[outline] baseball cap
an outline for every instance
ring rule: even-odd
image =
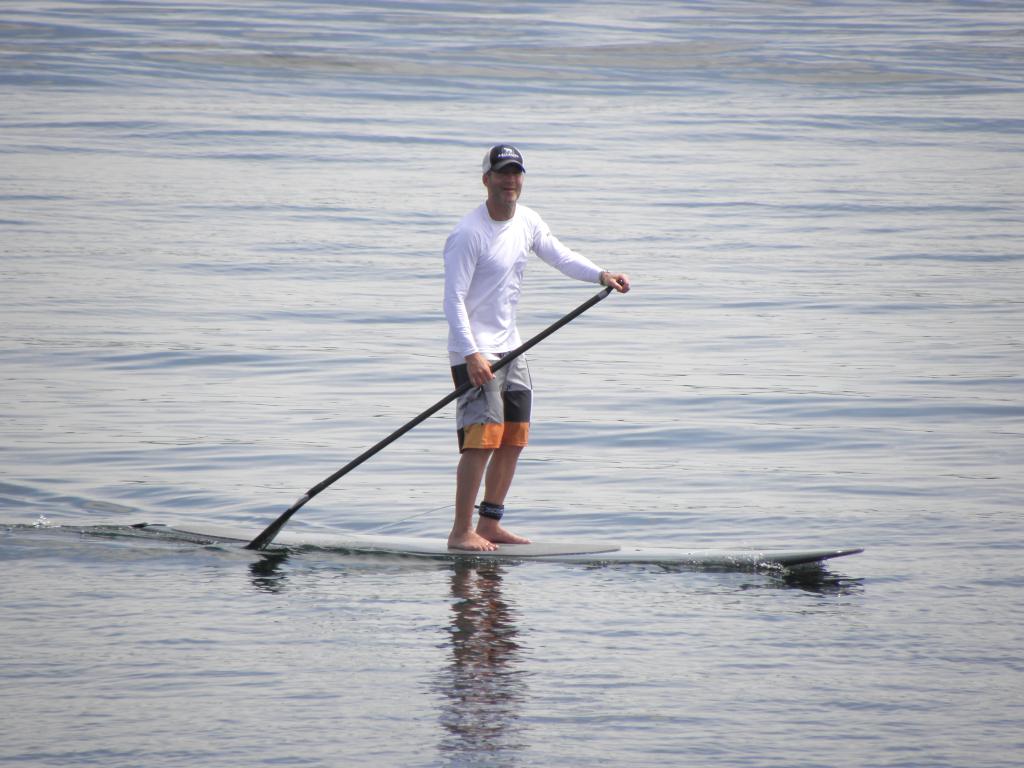
[[[521,167],[525,173],[525,166],[522,155],[517,148],[511,145],[500,144],[491,147],[485,155],[482,166],[484,174],[491,171],[496,171],[510,164],[515,164]]]

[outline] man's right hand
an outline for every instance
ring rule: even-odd
[[[476,387],[482,386],[495,378],[491,368],[490,364],[482,353],[477,352],[465,357],[467,368],[467,372],[471,383]]]

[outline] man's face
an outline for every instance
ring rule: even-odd
[[[504,206],[514,204],[521,194],[525,175],[522,169],[515,165],[508,165],[498,170],[489,172],[484,175],[484,183],[488,191],[488,198],[494,202]]]

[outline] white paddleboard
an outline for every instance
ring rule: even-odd
[[[278,535],[267,550],[307,548],[363,553],[440,558],[477,558],[589,563],[647,563],[736,568],[803,565],[860,553],[863,548],[689,548],[674,546],[652,546],[596,541],[543,541],[524,545],[506,544],[491,552],[473,552],[448,548],[446,540],[422,537],[359,534],[343,532],[326,533],[284,530]],[[246,544],[260,532],[214,526],[167,527],[162,525],[141,523],[131,527],[173,540],[177,538],[202,543]]]

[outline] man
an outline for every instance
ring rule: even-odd
[[[524,271],[530,251],[569,277],[608,286],[623,294],[630,288],[628,275],[605,271],[588,259],[564,246],[555,238],[537,213],[518,203],[523,187],[526,163],[516,147],[503,144],[492,147],[484,156],[482,180],[488,199],[462,219],[448,237],[444,251],[445,278],[444,309],[449,326],[448,349],[456,386],[470,380],[473,386],[457,403],[457,420],[460,454],[456,480],[455,519],[447,544],[452,548],[474,551],[494,551],[500,543],[530,543],[527,539],[507,531],[500,523],[520,453],[527,443],[533,390],[526,362],[522,356],[494,374],[489,364],[522,344],[516,326],[516,310]],[[485,485],[477,527],[473,528],[473,514],[481,482]]]

